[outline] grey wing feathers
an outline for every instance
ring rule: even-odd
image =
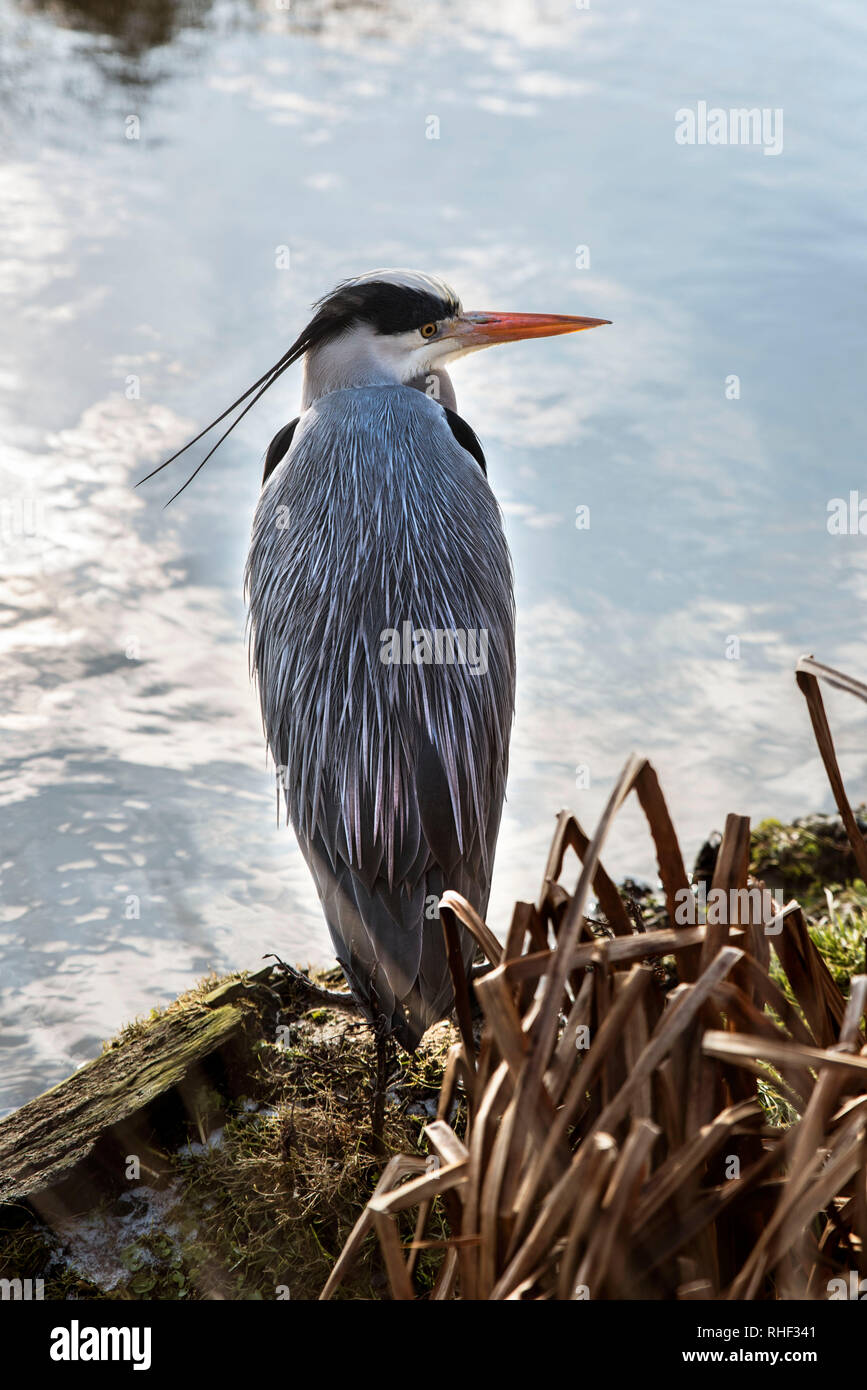
[[[394,1034],[408,1051],[414,1051],[423,1032],[448,1013],[453,1003],[453,990],[437,905],[446,888],[459,891],[483,916],[488,906],[489,872],[496,843],[502,797],[493,799],[487,827],[461,849],[449,799],[446,775],[430,740],[423,734],[418,751],[414,792],[395,846],[392,874],[389,882],[384,847],[372,834],[373,817],[368,804],[361,813],[361,852],[350,847],[339,803],[326,794],[317,826],[311,836],[302,824],[293,822],[300,845],[313,874],[336,955],[352,990],[375,1027],[380,1019],[385,1032]],[[476,951],[471,935],[460,929],[463,958],[468,972]]]
[[[437,905],[445,889],[454,889],[466,897],[483,916],[486,910],[489,888],[487,864],[492,861],[499,819],[499,807],[487,826],[487,854],[483,854],[478,835],[462,854],[447,798],[430,801],[430,782],[421,790],[414,812],[397,845],[392,884],[386,878],[381,845],[363,843],[361,856],[351,856],[338,814],[325,815],[329,834],[318,828],[311,840],[296,826],[299,841],[314,876],[336,954],[354,993],[373,1022],[383,1019],[385,1033],[394,1033],[406,1049],[413,1052],[425,1030],[448,1013],[453,1003],[453,992]],[[476,949],[471,936],[461,929],[462,952],[468,972]],[[432,824],[437,850],[433,848],[427,831]],[[369,865],[380,866],[372,876]]]

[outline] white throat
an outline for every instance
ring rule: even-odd
[[[337,338],[325,342],[305,355],[302,391],[302,409],[306,410],[317,399],[336,390],[363,386],[409,384],[425,389],[424,383],[427,372],[433,374],[433,360],[444,355],[441,345],[420,343],[415,332],[386,335],[379,334],[369,325],[363,322],[355,324]]]
[[[355,325],[342,335],[307,352],[304,361],[302,396],[302,409],[306,409],[313,401],[335,390],[379,384],[395,384],[401,381],[395,365],[377,350],[376,335],[365,325]]]

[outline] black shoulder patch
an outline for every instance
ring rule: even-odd
[[[262,481],[263,485],[286,454],[291,444],[295,429],[299,421],[299,417],[283,427],[273,439],[267,450]]]
[[[454,437],[463,448],[472,455],[481,468],[482,473],[486,476],[486,461],[481,444],[472,427],[460,416],[455,411],[443,406],[450,427]]]

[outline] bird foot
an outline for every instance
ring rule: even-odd
[[[359,1014],[360,1010],[352,994],[348,991],[330,990],[315,983],[303,972],[285,962],[275,953],[270,953],[262,958],[273,960],[278,970],[282,973],[285,982],[289,983],[296,993],[300,993],[309,1003],[311,1007],[325,1007],[338,1009],[348,1012]]]

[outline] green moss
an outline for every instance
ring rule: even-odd
[[[854,883],[857,877],[857,866],[840,817],[836,815],[814,815],[800,818],[787,825],[773,818],[762,821],[753,830],[751,838],[751,871],[754,876],[780,886],[787,897],[796,897],[808,915],[825,911],[825,888],[838,889]],[[866,831],[865,808],[860,807],[856,817]]]
[[[865,971],[865,943],[867,939],[867,889],[858,875],[857,866],[839,816],[815,816],[801,818],[788,825],[771,818],[760,823],[753,832],[751,843],[751,872],[779,890],[784,899],[795,898],[802,906],[811,936],[843,993],[848,995],[852,975]],[[774,979],[787,988],[782,973],[777,965],[771,965]],[[858,813],[859,823],[866,827],[863,806]]]

